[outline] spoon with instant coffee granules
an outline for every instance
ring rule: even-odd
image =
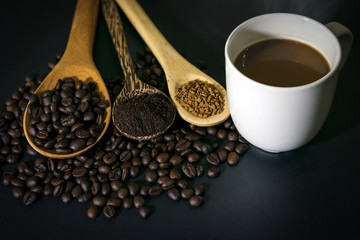
[[[94,90],[98,95],[107,105],[101,120],[101,129],[94,129],[98,132],[93,133],[93,141],[84,143],[84,135],[75,140],[73,146],[70,146],[67,152],[60,153],[53,149],[42,147],[35,141],[39,138],[33,136],[30,124],[31,118],[36,119],[40,117],[35,112],[40,113],[31,107],[36,103],[30,100],[25,112],[23,122],[24,133],[28,142],[37,152],[46,157],[60,159],[72,158],[87,151],[99,141],[105,133],[111,120],[110,118],[111,112],[109,94],[101,76],[93,61],[92,52],[97,22],[99,6],[99,0],[78,0],[66,49],[61,59],[54,68],[47,76],[34,93],[38,96],[44,96],[44,94],[55,90],[62,79],[76,79],[84,85],[92,84],[98,86]],[[58,122],[50,123],[54,129],[56,124],[64,130],[62,133],[62,139],[67,141],[70,139],[65,136],[69,132],[69,128],[68,124],[60,126]],[[57,100],[53,112],[59,113],[60,108]],[[72,114],[68,116],[69,120],[74,121],[79,118]],[[46,134],[51,130],[43,129],[41,133]],[[60,139],[53,138],[52,141],[60,141]],[[85,118],[86,113],[83,113],[84,122]],[[41,106],[36,109],[44,108]],[[69,101],[74,101],[75,98]],[[72,102],[66,101],[70,104]]]
[[[154,87],[143,82],[137,77],[127,44],[124,31],[116,4],[113,0],[102,0],[102,11],[122,67],[124,74],[124,87],[117,97],[114,103],[112,113],[112,120],[117,129],[124,135],[132,139],[139,140],[147,140],[158,136],[168,130],[173,123],[176,115],[176,109],[171,99],[162,92]]]
[[[216,125],[226,120],[230,114],[228,103],[226,90],[216,81],[190,63],[177,52],[164,37],[143,10],[136,0],[115,0],[151,50],[162,67],[166,75],[169,93],[175,105],[180,116],[186,121],[198,126],[211,126]],[[197,112],[193,110],[201,107],[207,105],[203,111]],[[218,91],[213,91],[213,86]],[[200,93],[196,90],[202,90]],[[208,96],[205,99],[204,94]],[[196,92],[195,96],[191,95]],[[210,116],[207,111],[211,112]],[[212,102],[214,98],[216,102]]]

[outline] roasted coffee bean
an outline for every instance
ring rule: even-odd
[[[72,176],[76,178],[83,177],[87,174],[88,171],[87,168],[83,167],[77,167],[73,169],[72,172]]]
[[[11,180],[11,184],[16,187],[25,187],[25,181],[22,180],[18,178],[12,178]]]
[[[227,136],[228,141],[233,141],[234,142],[238,140],[238,134],[235,132],[229,132]]]
[[[159,154],[156,156],[156,160],[160,165],[160,163],[164,163],[168,162],[168,161],[170,157],[170,155],[168,153],[164,152]]]
[[[79,184],[81,188],[83,191],[84,192],[90,192],[91,190],[91,186],[89,181],[85,178],[81,178],[79,181]]]
[[[196,176],[196,170],[194,166],[190,163],[186,163],[182,165],[182,170],[186,177],[187,176],[189,178],[195,178]]]
[[[220,149],[217,153],[221,162],[225,162],[227,159],[228,154],[226,150],[222,149]]]
[[[123,200],[125,199],[129,196],[129,192],[127,188],[122,188],[117,192],[117,196],[121,199]]]
[[[64,188],[63,184],[61,184],[56,186],[55,186],[53,191],[53,195],[54,197],[58,197],[64,192]]]
[[[184,188],[186,189],[182,189],[180,193],[182,198],[184,199],[188,199],[194,195],[194,190],[190,188]]]
[[[97,206],[92,205],[88,208],[87,213],[88,218],[93,219],[97,217],[98,215],[99,210]]]
[[[219,176],[221,172],[220,168],[216,166],[208,168],[207,175],[212,178]]]
[[[207,143],[202,143],[201,150],[202,153],[206,155],[212,153],[213,151],[213,149],[211,145]]]
[[[150,168],[148,169],[155,171],[153,170],[158,170],[159,168],[159,166],[158,162],[154,161],[152,161],[150,162],[148,167]]]
[[[121,201],[120,199],[115,197],[112,197],[108,199],[106,203],[106,205],[112,206],[116,208],[120,207],[122,203],[122,199]]]
[[[77,139],[72,141],[71,140],[69,147],[71,149],[75,152],[76,152],[83,149],[86,145],[86,144],[85,140],[81,139]]]
[[[175,155],[171,157],[169,161],[170,161],[170,163],[174,166],[178,166],[182,163],[183,159],[182,157],[178,155]]]
[[[129,197],[130,198],[125,198],[123,201],[123,207],[124,209],[128,209],[133,207],[133,200]]]
[[[128,188],[130,196],[134,196],[138,194],[139,190],[139,186],[138,183],[134,182],[132,182],[128,184]]]
[[[136,208],[140,208],[144,206],[145,204],[145,200],[142,196],[138,195],[136,196],[135,196],[133,200],[133,204]]]
[[[91,193],[94,195],[98,194],[99,192],[100,194],[101,189],[101,185],[97,182],[93,182],[91,186]]]
[[[9,186],[11,183],[11,181],[14,177],[14,175],[10,174],[8,175],[4,175],[4,178],[2,180],[2,184],[5,186]]]
[[[139,209],[139,213],[141,217],[146,218],[150,216],[150,209],[148,207],[144,206],[140,208]]]
[[[197,177],[199,177],[203,175],[204,173],[204,169],[203,165],[197,165],[196,168],[196,173]]]
[[[197,207],[198,207],[202,205],[203,205],[204,201],[204,198],[202,196],[198,195],[196,195],[192,196],[189,200],[189,202],[190,206]]]
[[[172,179],[168,179],[164,181],[161,185],[162,189],[164,190],[168,190],[174,187],[175,185],[175,181]]]
[[[80,129],[79,129],[75,131],[75,134],[77,138],[86,139],[90,137],[90,134],[88,130]]]
[[[220,164],[220,159],[217,153],[210,153],[212,154],[207,154],[206,157],[207,162],[209,162],[211,164],[216,166]]]
[[[30,177],[24,173],[18,173],[17,178],[21,180],[25,181]]]
[[[176,151],[180,152],[187,149],[191,146],[191,142],[189,140],[185,139],[180,139],[176,145],[175,147]]]
[[[234,165],[238,164],[240,160],[240,157],[236,152],[232,151],[234,152],[230,152],[228,155],[227,160],[228,164],[233,166]]]
[[[110,205],[106,205],[103,209],[104,216],[108,218],[113,218],[115,216],[116,212],[115,208],[114,207]]]
[[[31,176],[33,177],[29,177],[26,181],[26,186],[27,188],[31,188],[39,184],[40,182],[40,178],[39,178],[35,176]]]
[[[172,170],[171,168],[169,175],[170,179],[179,180],[181,178],[181,174],[179,170],[175,168],[173,168]]]
[[[183,189],[187,188],[188,184],[186,180],[182,179],[181,179],[177,181],[177,186],[182,189]]]
[[[14,153],[10,153],[10,154],[6,156],[6,162],[10,164],[12,164],[18,162],[20,158],[20,156]]]
[[[200,155],[196,153],[190,153],[187,157],[188,162],[193,163],[198,162],[200,159]]]
[[[217,132],[217,138],[221,140],[225,140],[227,137],[227,131],[224,129],[219,129]]]
[[[174,201],[176,201],[180,200],[181,196],[179,190],[176,188],[172,188],[168,190],[167,189],[167,194],[170,199]]]
[[[214,126],[210,127],[207,128],[207,133],[210,135],[216,135],[217,133],[217,128]]]
[[[24,196],[25,192],[24,188],[18,187],[14,187],[12,190],[13,197],[17,199],[25,197]]]
[[[153,185],[155,186],[150,187],[148,191],[148,194],[151,196],[157,196],[161,194],[162,193],[162,189],[161,186],[157,185]]]
[[[199,134],[190,132],[190,133],[185,134],[185,138],[188,140],[193,142],[196,141],[200,140],[202,138],[200,134],[199,136]]]
[[[161,185],[166,181],[169,180],[169,177],[167,176],[161,176],[163,177],[159,177],[157,180],[157,182],[160,186]]]
[[[23,198],[23,202],[25,205],[29,205],[33,204],[36,200],[37,198],[37,194],[35,192],[29,191],[25,193]]]
[[[109,173],[109,178],[111,181],[115,180],[119,180],[121,177],[122,172],[120,168],[116,168],[112,169]],[[99,171],[100,173],[100,169],[99,167]],[[104,170],[105,169],[101,170],[104,171]],[[101,165],[104,166],[106,165]]]
[[[244,143],[241,143],[236,145],[234,150],[240,155],[243,155],[248,149],[248,145]]]
[[[106,198],[102,196],[95,196],[92,200],[93,205],[100,207],[101,207],[105,206],[106,202]]]
[[[131,151],[130,151],[126,150],[128,151],[123,151],[120,155],[119,160],[122,162],[126,162],[130,160],[132,156]]]
[[[62,194],[61,197],[62,202],[66,204],[71,202],[73,198],[71,194],[72,193],[66,192]]]
[[[139,192],[141,196],[148,196],[148,191],[150,187],[149,185],[145,184],[141,186]]]
[[[203,195],[205,190],[205,188],[203,184],[199,183],[200,184],[196,184],[194,187],[194,191],[195,195]]]
[[[8,186],[10,185],[12,180],[14,177],[13,175],[4,175],[3,180],[2,178],[2,183],[4,186]]]
[[[231,141],[229,141],[224,144],[224,149],[230,152],[233,151],[234,151],[235,147],[235,143]]]
[[[83,191],[81,187],[79,186],[81,185],[75,185],[71,191],[72,196],[75,198],[81,197],[79,196],[84,193],[83,192]]]
[[[73,183],[75,182],[69,181],[65,183],[65,190],[63,191],[67,192],[71,192],[71,191],[73,188],[75,184]]]
[[[83,193],[77,198],[79,203],[83,203],[88,202],[91,198],[91,193],[87,192],[86,192],[84,193]]]
[[[43,194],[46,196],[50,196],[53,192],[54,189],[52,185],[48,183],[44,185]]]
[[[107,196],[110,192],[111,190],[109,184],[105,183],[104,182],[101,186],[101,193],[103,196]]]
[[[68,116],[67,116],[61,121],[61,125],[65,127],[70,127],[74,125],[76,121],[76,118],[74,116],[70,115]]]

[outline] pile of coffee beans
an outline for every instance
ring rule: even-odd
[[[177,118],[171,128],[162,135],[147,141],[136,141],[125,137],[111,124],[102,140],[97,143],[91,150],[75,158],[58,160],[43,157],[38,155],[33,160],[21,161],[13,169],[5,171],[2,180],[4,185],[13,187],[13,196],[17,199],[21,199],[26,206],[32,204],[42,197],[47,196],[53,196],[57,197],[66,204],[72,201],[89,205],[87,216],[92,219],[97,217],[101,213],[107,218],[112,218],[119,214],[120,207],[124,209],[137,208],[141,217],[146,218],[152,214],[153,209],[149,203],[152,198],[164,194],[172,201],[187,201],[191,207],[201,207],[204,203],[205,186],[202,182],[195,184],[194,179],[206,177],[215,178],[221,174],[221,165],[235,166],[249,147],[246,140],[238,133],[230,119],[217,126],[209,127],[199,127],[185,122],[181,118]],[[1,108],[1,119],[5,119],[1,129],[1,136],[8,134],[6,141],[1,137],[1,146],[7,151],[1,151],[3,162],[13,163],[21,159],[23,150],[17,154],[15,145],[19,148],[26,148],[26,152],[31,156],[37,155],[32,148],[27,147],[21,126],[21,120],[26,107],[19,107],[27,104],[41,79],[31,76],[27,82],[27,87],[18,91],[22,97],[15,96],[16,100],[8,100],[6,106]],[[144,63],[139,70],[149,78],[147,82],[156,81],[156,86],[162,86],[166,84],[164,74],[150,50],[146,49],[137,54]],[[105,80],[113,102],[123,83],[120,76]],[[19,109],[19,114],[12,113],[12,109],[6,107],[14,103]],[[8,160],[10,154],[17,155],[16,161]],[[13,134],[11,129],[17,129],[18,134]],[[143,73],[149,69],[153,69],[150,74]],[[24,103],[19,104],[22,98]]]
[[[105,109],[111,104],[105,100],[101,100],[96,89],[96,84],[93,82],[84,83],[79,80],[76,81],[72,78],[66,78],[62,80],[59,79],[54,90],[48,90],[40,93],[40,96],[34,94],[30,98],[30,103],[28,108],[28,112],[30,116],[28,130],[29,135],[33,138],[34,143],[39,147],[48,150],[54,150],[59,154],[67,154],[81,150],[90,145],[93,145],[102,132],[105,126],[104,120],[106,116]]]

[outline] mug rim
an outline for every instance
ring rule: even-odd
[[[338,40],[334,34],[323,24],[311,18],[302,15],[291,13],[282,13],[269,13],[256,16],[245,21],[238,25],[229,35],[225,44],[225,60],[230,62],[230,67],[234,69],[246,79],[250,82],[259,86],[264,87],[270,88],[282,91],[291,90],[297,90],[315,87],[321,84],[334,75],[340,65],[341,59],[341,54],[342,54],[340,45]],[[264,84],[252,79],[248,77],[235,67],[234,63],[230,60],[229,53],[228,54],[230,44],[233,39],[235,34],[239,31],[245,26],[252,22],[257,21],[262,18],[270,16],[275,16],[280,15],[292,17],[301,18],[307,21],[309,21],[324,29],[335,41],[334,41],[337,54],[336,55],[335,63],[328,73],[322,77],[310,83],[302,85],[289,87],[283,87]],[[289,38],[284,37],[285,40]]]

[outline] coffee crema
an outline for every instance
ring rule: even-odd
[[[258,42],[244,49],[240,53],[235,59],[234,64],[237,69],[245,75],[255,81],[268,85],[280,87],[293,87],[308,84],[317,80],[323,77],[330,71],[330,67],[326,59],[319,51],[308,45],[294,40],[286,39],[270,39]]]

